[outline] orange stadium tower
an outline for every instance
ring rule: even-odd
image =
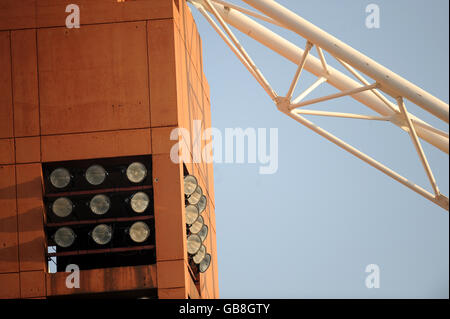
[[[140,0],[136,1],[92,0],[65,1],[57,0],[3,0],[0,7],[0,298],[130,297],[135,298],[218,298],[218,285],[213,176],[213,164],[192,160],[192,152],[177,164],[170,156],[176,144],[186,142],[172,132],[177,128],[185,128],[193,134],[196,119],[205,129],[211,126],[209,87],[203,71],[201,41],[189,9],[183,0]],[[79,8],[80,27],[67,28],[66,19],[72,12],[66,8],[74,2]],[[210,141],[201,139],[202,147]],[[182,148],[192,150],[191,144]]]

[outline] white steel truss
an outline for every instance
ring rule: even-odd
[[[225,42],[274,102],[280,111],[345,150],[448,211],[449,207],[449,198],[441,194],[420,142],[423,139],[440,150],[448,154],[449,150],[449,135],[407,112],[404,100],[406,99],[420,107],[442,121],[449,123],[449,105],[418,87],[302,18],[273,0],[241,0],[259,11],[250,10],[222,0],[187,0],[200,12]],[[381,121],[389,121],[409,134],[433,190],[432,193],[415,184],[379,162],[306,119],[301,115],[310,115]],[[297,69],[285,96],[281,96],[276,93],[228,26],[230,25],[296,64]],[[379,117],[348,113],[319,111],[301,109],[305,106],[335,99],[344,96],[349,96],[378,113]],[[301,49],[279,35],[249,17],[250,16],[295,32],[306,40],[305,48]],[[298,96],[294,98],[293,94],[304,68],[318,79]],[[338,93],[308,100],[304,100],[309,93],[325,82],[338,89]],[[349,72],[357,81],[329,65],[325,59],[323,51],[327,52]],[[319,58],[310,54],[314,46]],[[389,101],[384,94],[390,95],[397,103]],[[371,84],[361,73],[372,80]]]

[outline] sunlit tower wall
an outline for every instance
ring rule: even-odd
[[[83,296],[108,296],[170,298],[218,298],[218,285],[213,176],[212,164],[194,162],[174,163],[170,156],[171,149],[179,140],[170,140],[171,131],[180,126],[194,132],[193,120],[200,120],[203,129],[211,126],[209,86],[203,72],[201,40],[189,9],[184,0],[138,0],[134,1],[92,0],[63,1],[59,0],[1,0],[0,8],[0,298],[41,298]],[[188,229],[185,218],[184,178],[186,174],[195,175],[207,199],[207,206],[202,215],[209,231],[204,244],[212,259],[208,269],[201,274],[191,266],[186,240]],[[76,236],[72,248],[56,248],[56,252],[49,252],[49,246],[54,246],[55,230],[64,226],[72,228]],[[110,211],[104,215],[89,215],[89,198],[100,193],[111,194]],[[146,213],[139,215],[129,210],[129,196],[138,191],[146,192],[151,200]],[[135,185],[125,179],[127,165],[136,161],[143,162],[147,169],[146,180]],[[94,225],[109,224],[113,229],[111,243],[100,248],[92,243]],[[137,244],[129,240],[130,224],[143,220],[149,225],[150,235],[145,242]],[[107,169],[106,184],[86,185],[86,168],[97,164]],[[66,167],[71,175],[69,184],[61,189],[52,188],[50,172],[59,167]],[[52,203],[62,195],[74,203],[70,218],[54,216]],[[70,263],[78,264],[80,269],[80,288],[67,288],[65,266]],[[66,28],[66,6],[73,3],[80,7],[80,28]],[[201,139],[202,147],[210,142]],[[58,266],[52,266],[51,256]]]

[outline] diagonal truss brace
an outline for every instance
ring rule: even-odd
[[[448,133],[439,130],[409,113],[406,109],[402,96],[389,94],[397,101],[397,105],[389,101],[378,89],[388,93],[394,91],[388,84],[377,81],[371,84],[349,63],[336,56],[333,52],[328,52],[356,78],[364,85],[360,86],[356,82],[332,67],[326,62],[322,47],[310,38],[306,38],[306,45],[304,51],[296,47],[288,41],[247,17],[246,14],[278,26],[293,30],[292,26],[285,26],[286,21],[279,19],[279,15],[275,14],[269,16],[265,15],[272,4],[279,6],[274,0],[269,3],[265,0],[243,0],[256,8],[263,7],[262,14],[240,7],[222,0],[186,0],[194,5],[226,43],[275,103],[279,110],[303,125],[412,190],[448,211],[449,207],[449,198],[440,193],[439,189],[420,142],[419,137],[448,154]],[[379,162],[306,119],[301,115],[332,116],[330,117],[383,121],[389,121],[409,133],[433,189],[434,194],[415,184]],[[297,68],[288,90],[286,96],[278,96],[264,76],[232,32],[227,23],[295,63]],[[344,96],[350,96],[379,113],[381,116],[374,116],[337,112],[332,112],[298,109],[305,106],[335,99]],[[293,100],[293,93],[299,81],[301,74],[304,68],[317,76],[317,80]],[[337,88],[341,92],[305,101],[303,99],[325,81]],[[437,99],[426,93],[426,97],[436,105],[418,105],[434,114],[441,119],[448,119],[448,104],[446,116],[444,107]],[[316,47],[319,59],[310,55],[312,46]],[[208,13],[213,15],[223,29],[219,27]],[[400,87],[400,92],[405,88]]]

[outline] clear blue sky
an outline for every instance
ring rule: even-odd
[[[225,128],[278,128],[279,142],[279,168],[275,175],[259,175],[256,164],[215,164],[216,227],[217,231],[220,297],[225,298],[449,298],[449,216],[447,212],[342,150],[278,111],[264,92],[198,12],[192,10],[203,41],[204,70],[211,86],[212,112],[212,125],[224,132]],[[278,0],[283,5],[412,82],[448,103],[449,67],[449,4],[447,0],[420,1],[402,0],[392,1],[330,0],[312,1]],[[429,190],[428,181],[408,136],[389,123],[343,119],[308,118]],[[273,87],[281,94],[285,94],[295,71],[295,66],[252,40],[234,30]],[[442,192],[449,194],[449,164],[447,155],[424,143],[424,147]],[[320,104],[315,109],[348,111],[371,114],[370,110],[348,98]],[[367,29],[365,25],[365,7],[371,3],[379,4],[381,22],[380,29]],[[373,263],[380,266],[380,289],[365,288],[365,266]],[[434,120],[411,103],[407,103],[408,110],[448,132],[448,125]],[[281,32],[284,36],[304,48],[304,41],[290,32]],[[300,90],[313,81],[313,77],[305,72],[299,83]],[[326,85],[313,96],[335,92]],[[331,65],[337,66],[330,56],[326,56]]]

